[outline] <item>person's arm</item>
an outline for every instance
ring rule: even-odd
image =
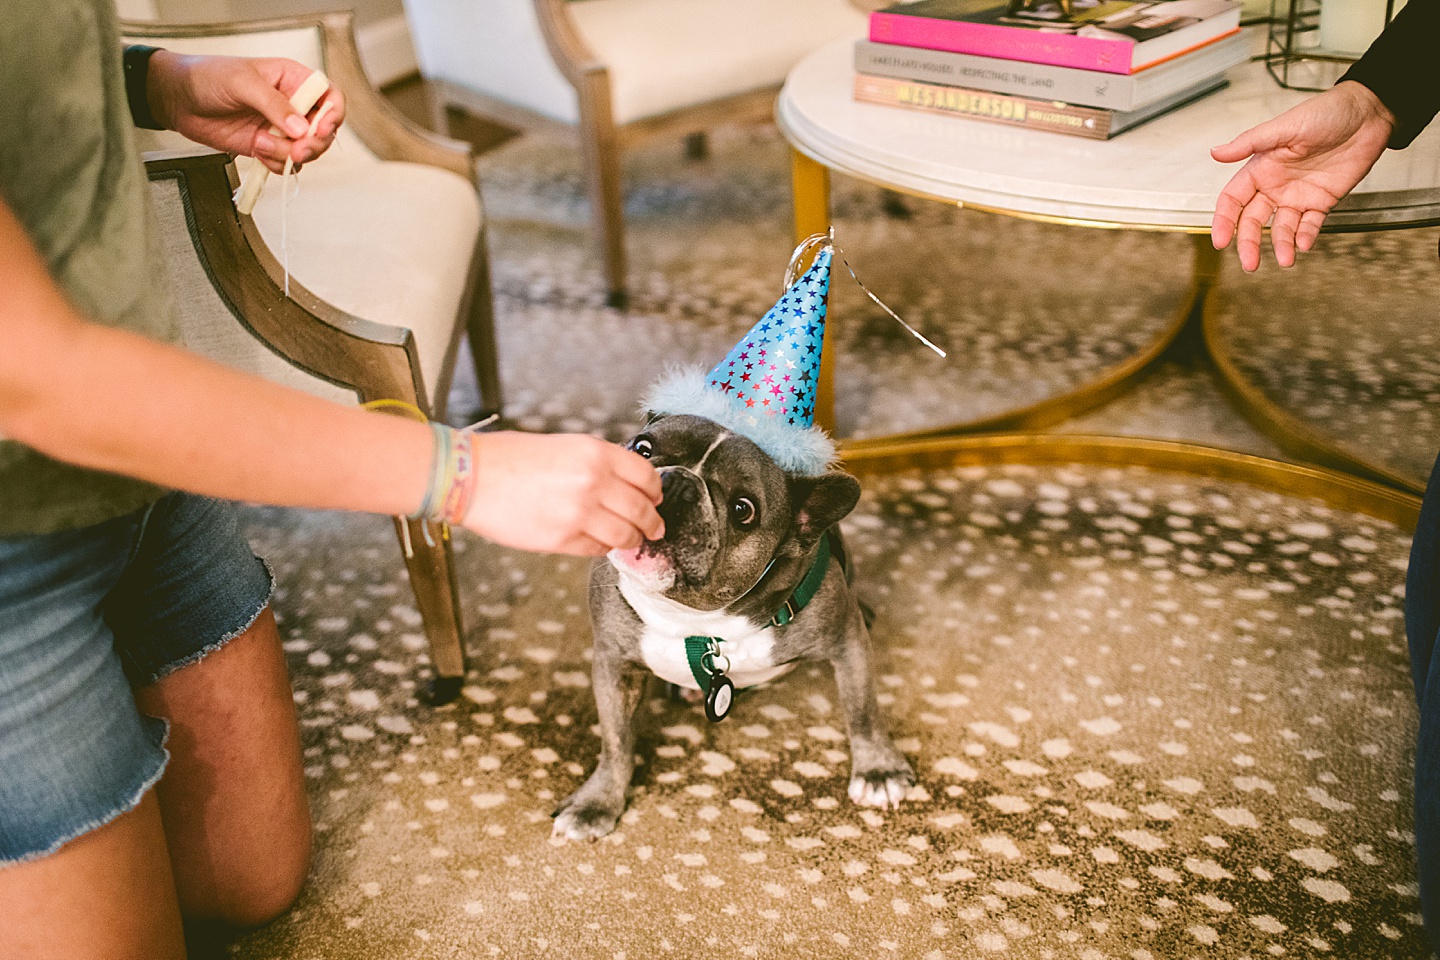
[[[61,294],[8,205],[0,206],[0,385],[0,434],[67,463],[129,476],[201,494],[281,505],[401,514],[415,512],[426,490],[434,439],[426,424],[335,404],[214,363],[174,347],[86,321]],[[478,466],[466,527],[501,543],[526,549],[594,554],[639,545],[642,536],[656,537],[663,527],[653,505],[661,499],[659,477],[644,458],[591,437],[497,434],[477,436]]]
[[[1367,87],[1397,119],[1387,147],[1401,150],[1408,146],[1440,110],[1440,0],[1411,0],[1398,14],[1360,59],[1341,78],[1341,82],[1354,81]]]

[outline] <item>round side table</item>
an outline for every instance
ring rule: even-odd
[[[792,70],[777,101],[777,123],[791,145],[796,240],[828,230],[831,170],[911,196],[1004,215],[1080,227],[1193,234],[1193,305],[1214,295],[1221,260],[1207,238],[1216,196],[1237,167],[1212,161],[1208,149],[1291,107],[1309,95],[1280,88],[1257,60],[1229,71],[1229,87],[1105,142],[854,101],[853,44],[844,40],[815,51]],[[1440,224],[1440,125],[1432,125],[1407,151],[1386,153],[1371,173],[1327,219],[1326,231],[1379,230]],[[1083,386],[999,416],[922,431],[929,436],[960,432],[1023,430],[1049,425],[1106,402],[1128,388],[1198,311],[1187,309],[1151,345]],[[1297,433],[1297,423],[1227,362],[1223,333],[1209,328],[1204,339],[1233,400],[1281,445],[1309,459],[1355,470],[1354,458],[1326,458],[1323,439]],[[828,428],[834,424],[834,363],[827,343],[816,416]],[[852,442],[846,449],[889,447],[921,437],[917,434]]]

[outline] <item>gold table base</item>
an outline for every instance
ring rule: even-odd
[[[1412,530],[1417,519],[1423,487],[1393,472],[1346,454],[1273,403],[1247,381],[1227,355],[1216,333],[1212,305],[1222,255],[1211,246],[1207,231],[1155,227],[1150,229],[1191,233],[1194,241],[1191,290],[1174,318],[1148,347],[1083,386],[1025,407],[979,419],[913,432],[841,442],[845,467],[858,473],[1001,463],[1051,464],[1093,463],[1135,466],[1249,483],[1293,495],[1318,499],[1336,508],[1368,514]],[[1202,340],[1228,397],[1255,426],[1308,464],[1288,463],[1196,444],[1134,438],[1028,433],[1102,406],[1129,390],[1199,314]],[[828,231],[831,225],[829,168],[791,148],[795,241]],[[815,423],[833,432],[835,421],[835,337],[826,337],[817,387]],[[1103,229],[1148,229],[1141,226],[1028,215],[997,209],[989,212],[1047,222]],[[953,202],[909,191],[900,191],[927,201]]]

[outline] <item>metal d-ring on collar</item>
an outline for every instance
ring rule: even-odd
[[[714,723],[728,715],[734,699],[734,685],[726,675],[730,666],[729,659],[719,650],[720,637],[691,635],[685,638],[687,659],[692,675],[705,696],[706,717]],[[818,552],[805,576],[770,620],[770,626],[787,626],[813,599],[825,577],[832,554],[831,539],[834,535],[833,530],[827,530],[821,538]],[[742,599],[758,588],[777,561],[772,559],[754,585],[736,600]]]

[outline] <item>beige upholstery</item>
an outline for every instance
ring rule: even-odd
[[[551,58],[536,14],[534,0],[405,0],[405,9],[421,70],[427,79],[445,81],[553,119],[574,123],[578,115],[577,94]]]
[[[788,70],[806,53],[831,40],[864,34],[866,17],[847,0],[586,0],[566,6],[582,42],[611,73],[613,120],[621,124],[781,83]],[[533,0],[405,0],[422,72],[565,123],[579,121],[576,93],[554,63],[541,32]]]
[[[579,125],[595,226],[613,305],[624,302],[625,263],[619,150],[641,138],[664,134],[689,136],[691,152],[703,151],[703,130],[719,122],[771,117],[774,95],[790,68],[808,52],[836,39],[864,35],[867,16],[849,0],[404,0],[422,71],[436,85],[442,99],[508,123],[535,116]]]
[[[151,180],[152,203],[161,238],[167,272],[185,347],[212,360],[337,402],[357,403],[356,393],[308,373],[269,349],[251,333],[217,292],[201,258],[187,218],[179,181],[175,179]]]
[[[333,167],[323,159],[303,169],[288,205],[288,242],[290,275],[313,293],[347,313],[411,330],[415,334],[425,386],[433,405],[435,385],[449,378],[441,375],[467,279],[470,255],[481,226],[480,209],[472,186],[453,173],[417,164],[394,162],[348,163],[338,156]],[[282,192],[280,180],[273,176],[253,215],[270,249],[282,260]]]
[[[612,108],[615,123],[622,124],[781,83],[791,67],[808,52],[838,37],[861,37],[866,27],[866,17],[844,0],[587,0],[571,5],[571,17],[590,50],[610,68]]]
[[[416,339],[427,398],[434,409],[444,409],[436,386],[448,385],[456,320],[467,294],[471,261],[483,224],[481,203],[472,183],[453,173],[425,165],[380,160],[351,129],[343,127],[329,152],[294,176],[283,248],[281,178],[272,176],[254,212],[255,223],[276,258],[288,261],[292,279],[343,311],[379,323],[411,330]],[[305,27],[199,37],[148,37],[133,30],[126,41],[146,43],[183,53],[289,57],[316,69],[327,70],[319,27]],[[176,133],[139,131],[143,150],[195,146]]]

